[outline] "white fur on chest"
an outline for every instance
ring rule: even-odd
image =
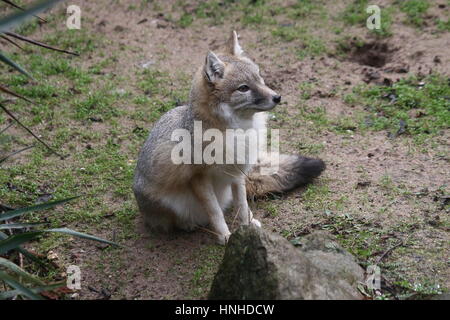
[[[252,128],[257,130],[266,128],[267,116],[267,112],[258,112],[253,114],[253,116],[247,117],[240,117],[234,113],[232,109],[229,105],[225,103],[220,103],[218,110],[218,116],[225,120],[228,124],[228,128],[233,129],[242,129],[246,130]]]

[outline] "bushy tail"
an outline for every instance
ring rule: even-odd
[[[259,160],[257,165],[254,166],[248,175],[246,183],[247,197],[253,199],[261,197],[270,194],[277,194],[287,192],[310,182],[315,178],[319,176],[325,168],[325,164],[322,160],[309,158],[298,155],[279,155],[279,159],[278,171],[271,174],[262,174],[261,168],[266,172],[270,172],[269,170],[273,165],[274,159],[277,155],[271,157],[267,156]]]

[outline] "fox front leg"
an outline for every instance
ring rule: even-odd
[[[253,214],[248,205],[246,194],[245,181],[245,177],[232,183],[232,192],[235,210],[238,210],[239,217],[241,224],[246,225],[251,223],[261,228],[261,223],[256,219],[253,218]]]
[[[223,212],[216,197],[213,186],[211,182],[208,178],[204,177],[199,177],[192,181],[192,186],[194,193],[198,200],[201,204],[203,208],[206,212],[209,218],[210,224],[214,230],[217,235],[218,240],[219,244],[225,245],[227,242],[231,234],[227,225],[225,221]]]

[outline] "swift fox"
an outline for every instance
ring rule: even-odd
[[[223,53],[208,52],[204,63],[194,76],[188,105],[177,107],[164,114],[154,126],[140,153],[135,172],[133,189],[139,209],[149,227],[166,231],[176,228],[191,230],[199,226],[209,225],[217,236],[219,243],[226,244],[230,233],[223,214],[232,205],[241,224],[253,224],[260,226],[260,222],[254,218],[247,201],[248,197],[260,197],[266,194],[286,192],[310,182],[321,174],[325,167],[323,160],[307,158],[299,155],[260,155],[255,163],[224,164],[188,163],[175,164],[171,157],[174,148],[178,143],[172,139],[173,130],[182,129],[194,135],[194,123],[201,121],[202,130],[215,129],[224,132],[228,129],[266,129],[266,112],[274,108],[281,100],[281,96],[266,85],[260,75],[258,66],[245,55],[239,43],[237,34],[234,30]],[[260,169],[274,164],[270,159],[275,156],[279,157],[278,171],[263,176]]]

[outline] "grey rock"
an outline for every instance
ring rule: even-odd
[[[363,299],[357,288],[357,284],[364,281],[364,271],[356,262],[354,257],[339,246],[332,235],[325,232],[315,232],[301,239],[299,249],[282,237],[254,226],[243,226],[232,234],[227,245],[224,257],[211,287],[209,299],[335,299]]]
[[[433,296],[431,299],[432,300],[450,300],[450,294],[448,291],[447,293],[443,293],[438,295]]]

